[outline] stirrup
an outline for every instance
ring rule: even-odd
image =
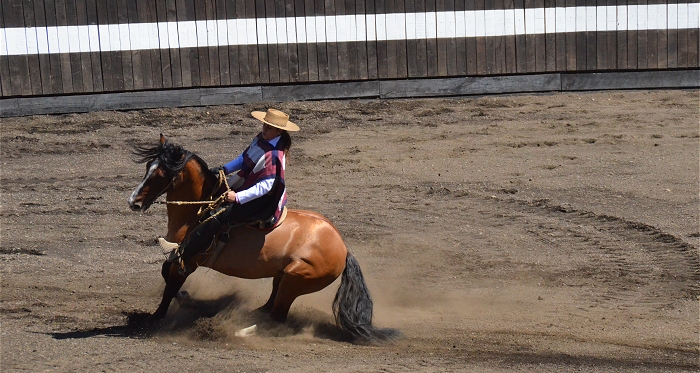
[[[166,240],[162,237],[158,237],[158,242],[162,250],[164,255],[166,255],[170,254],[173,250],[177,250],[178,249],[180,245],[177,243],[170,242]]]

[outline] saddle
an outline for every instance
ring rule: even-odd
[[[258,221],[250,223],[232,223],[224,224],[214,238],[211,245],[205,250],[201,252],[201,255],[206,258],[205,262],[214,262],[223,248],[231,237],[230,232],[232,229],[243,226],[249,228],[261,230],[272,231],[283,223],[287,215],[287,208],[284,206],[280,219],[275,222],[273,217],[264,221]],[[179,256],[178,250],[180,246],[178,243],[170,242],[159,236],[158,241],[164,255],[167,255],[166,261],[170,262],[179,261]]]

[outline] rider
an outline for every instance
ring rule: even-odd
[[[213,168],[210,170],[218,175],[220,168],[227,175],[236,171],[236,174],[229,178],[229,184],[232,190],[225,192],[226,203],[218,214],[201,224],[182,244],[181,259],[184,264],[199,252],[209,247],[214,237],[223,225],[230,222],[245,223],[263,222],[268,225],[274,225],[280,218],[287,199],[284,177],[285,171],[285,156],[291,146],[291,138],[288,132],[298,131],[299,127],[288,119],[290,115],[270,107],[267,112],[253,111],[250,115],[263,123],[261,131],[241,155],[223,166]]]

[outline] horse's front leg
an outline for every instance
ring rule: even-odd
[[[186,276],[179,273],[177,262],[164,262],[162,270],[162,274],[166,282],[166,286],[163,295],[162,301],[156,311],[150,316],[153,321],[163,319],[167,313],[167,311],[172,300],[176,295],[186,280]]]

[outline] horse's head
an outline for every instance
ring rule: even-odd
[[[135,161],[139,163],[146,163],[146,172],[144,178],[132,193],[128,199],[128,203],[131,209],[135,211],[146,211],[154,202],[157,198],[173,188],[177,182],[180,174],[183,168],[194,154],[186,150],[179,146],[174,145],[168,142],[166,138],[161,134],[160,137],[160,143],[156,146],[151,148],[138,146],[134,146],[133,153],[136,157]]]

